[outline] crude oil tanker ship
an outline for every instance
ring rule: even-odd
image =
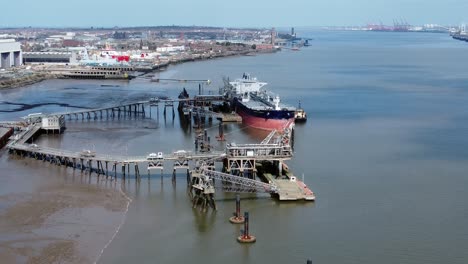
[[[242,122],[247,125],[255,128],[267,130],[276,130],[280,131],[293,125],[295,116],[295,108],[281,103],[280,97],[273,95],[267,91],[264,87],[268,83],[261,82],[247,74],[243,74],[242,78],[229,83],[227,91],[231,98],[234,109],[242,118]]]

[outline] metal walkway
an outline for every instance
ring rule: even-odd
[[[28,126],[25,130],[20,133],[21,134],[16,135],[14,140],[12,143],[8,144],[8,148],[9,148],[15,144],[23,145],[37,133],[38,133],[41,128],[41,126],[37,124],[36,125],[32,125]]]
[[[208,97],[203,97],[191,99],[165,99],[153,98],[146,100],[123,104],[106,107],[90,109],[86,109],[73,111],[59,112],[47,114],[37,114],[21,118],[31,123],[38,120],[43,117],[58,117],[63,116],[71,119],[72,117],[84,119],[101,119],[104,117],[119,117],[127,115],[141,115],[145,116],[145,105],[154,106],[159,106],[160,103],[165,105],[164,109],[168,106],[173,107],[175,102],[211,102],[225,100],[221,97],[216,97],[210,96]],[[218,118],[223,116],[221,114],[206,110],[196,106],[191,106],[195,112],[199,112],[202,115],[212,116]]]
[[[247,192],[270,193],[277,193],[279,188],[274,184],[266,183],[259,181],[247,178],[215,171],[206,169],[203,169],[201,172],[202,175],[211,179],[220,180],[224,183],[230,183],[231,185],[224,184],[223,191],[230,192]]]
[[[93,151],[87,150],[76,152],[78,151],[73,151],[39,146],[35,144],[31,144],[23,143],[24,139],[14,143],[10,143],[7,147],[11,150],[30,152],[34,154],[39,154],[59,157],[73,159],[83,159],[95,161],[101,161],[115,163],[136,163],[149,162],[158,160],[163,161],[194,160],[217,159],[221,159],[225,156],[224,152],[199,153],[185,152],[181,154],[176,152],[168,154],[164,154],[162,158],[155,158],[147,156],[127,156],[113,155],[96,153]]]
[[[268,160],[284,160],[292,158],[293,152],[290,143],[290,133],[287,131],[281,134],[274,130],[259,144],[237,144],[233,143],[227,144],[226,149],[227,158],[232,159],[245,159]]]
[[[134,165],[135,177],[140,178],[138,164],[147,165],[148,175],[152,169],[160,169],[162,174],[164,161],[173,161],[173,180],[175,180],[176,169],[187,169],[187,180],[195,190],[195,195],[205,201],[212,200],[215,186],[213,181],[218,180],[222,182],[222,190],[228,192],[248,192],[276,194],[285,199],[295,199],[304,195],[292,197],[290,193],[302,193],[301,188],[296,188],[297,183],[289,183],[273,180],[266,183],[256,179],[256,161],[270,161],[279,167],[280,175],[283,162],[292,158],[293,154],[291,145],[292,129],[285,129],[282,134],[274,130],[259,144],[239,144],[231,143],[226,145],[225,151],[197,153],[193,153],[189,151],[179,151],[162,155],[153,153],[145,156],[127,156],[98,153],[89,150],[75,151],[51,148],[28,143],[41,129],[41,125],[37,120],[42,117],[65,116],[80,116],[88,119],[101,117],[105,111],[107,116],[111,116],[130,115],[144,114],[144,104],[173,102],[185,100],[165,100],[154,99],[124,105],[43,115],[39,114],[23,118],[33,123],[16,136],[7,146],[10,151],[22,155],[61,165],[69,166],[74,168],[87,169],[108,176],[108,165],[113,166],[112,171],[117,178],[117,166],[122,166],[122,174],[125,179],[126,169],[130,177],[130,166]],[[215,171],[215,162],[224,161],[227,166],[228,173]],[[195,168],[191,180],[189,176],[189,161],[195,162]],[[204,109],[204,114],[215,116],[218,114]],[[192,106],[193,110],[200,113],[202,108]],[[93,161],[97,167],[93,167]]]

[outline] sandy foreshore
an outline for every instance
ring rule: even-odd
[[[120,189],[119,182],[112,182],[112,188],[100,186],[95,184],[68,183],[50,187],[44,187],[34,193],[16,193],[0,196],[0,246],[0,257],[1,263],[93,263],[97,261],[103,249],[113,238],[123,222],[130,200]]]

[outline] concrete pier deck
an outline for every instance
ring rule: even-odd
[[[315,200],[315,196],[313,192],[302,182],[298,180],[284,179],[275,179],[272,181],[278,188],[277,193],[280,201],[288,201],[286,200],[293,201],[300,200],[313,201]]]
[[[297,180],[296,177],[289,173],[288,178],[282,179],[276,179],[276,177],[269,173],[265,173],[263,176],[265,180],[277,186],[277,193],[279,201],[293,201],[302,200],[311,201],[315,201],[315,196],[313,192],[308,188],[306,184],[301,181]]]
[[[41,129],[41,125],[39,124],[35,124],[29,126],[18,135],[18,139],[19,138],[17,142],[13,142],[22,145],[26,143],[38,133]]]

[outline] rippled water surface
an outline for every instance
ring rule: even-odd
[[[216,193],[217,212],[200,213],[192,208],[186,192],[185,173],[178,174],[176,185],[171,184],[169,166],[162,182],[158,174],[140,182],[126,181],[122,188],[133,199],[121,230],[100,259],[102,263],[304,263],[308,257],[317,263],[468,263],[468,228],[466,224],[468,213],[468,75],[466,71],[468,60],[468,44],[450,39],[446,34],[355,32],[300,32],[313,38],[312,45],[297,52],[286,50],[279,53],[204,61],[172,66],[157,75],[161,78],[210,79],[214,82],[204,90],[217,92],[223,76],[238,77],[247,72],[269,83],[270,90],[281,95],[283,101],[295,106],[300,99],[310,119],[305,124],[296,126],[295,156],[288,164],[299,178],[304,173],[305,181],[317,195],[316,203],[278,202],[265,195],[245,195],[241,208],[251,213],[251,231],[258,239],[254,245],[240,245],[235,241],[241,227],[229,224],[228,220],[234,209],[233,195]],[[176,97],[183,86],[192,94],[199,90],[196,83],[151,83],[148,79],[141,78],[126,82],[105,82],[116,87],[102,87],[100,81],[71,81],[51,80],[23,88],[0,91],[1,120],[12,120],[32,112],[50,112],[117,104],[159,96]],[[38,144],[79,150],[84,148],[127,155],[192,148],[194,138],[190,128],[169,114],[165,118],[153,108],[151,119],[141,120],[128,119],[111,122],[91,121],[69,121],[64,135],[39,138]],[[238,142],[258,142],[267,134],[235,124],[226,125],[227,140]],[[208,131],[213,139],[219,129],[214,122]],[[52,168],[39,165],[36,169],[46,172]],[[19,162],[9,166],[21,170]],[[215,147],[222,150],[223,144],[215,142]]]

